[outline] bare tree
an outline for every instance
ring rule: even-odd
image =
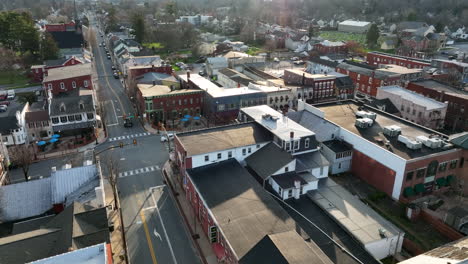
[[[22,145],[18,145],[13,147],[9,150],[10,156],[12,163],[17,165],[22,168],[24,175],[26,181],[30,180],[29,179],[28,175],[30,167],[33,161],[34,157],[33,151],[26,145],[24,144]]]
[[[96,37],[96,33],[93,27],[89,27],[87,31],[87,40],[89,44],[89,46],[93,46],[97,45]]]
[[[114,157],[111,152],[107,157],[107,162],[106,162],[108,177],[107,175],[107,180],[108,180],[110,185],[111,185],[113,195],[114,203],[114,208],[116,211],[119,207],[118,200],[118,191],[117,189],[118,179],[119,163],[115,157]]]

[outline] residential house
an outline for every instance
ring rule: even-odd
[[[206,63],[206,71],[209,77],[210,76],[215,76],[217,75],[219,70],[228,67],[228,61],[226,58],[222,57],[213,57],[211,58],[207,58]]]
[[[209,22],[209,20],[213,18],[212,16],[207,15],[203,15],[197,14],[199,15],[187,16],[180,16],[177,20],[176,18],[176,22],[183,23],[189,23],[195,26],[200,26]]]
[[[338,103],[329,103],[312,106],[299,101],[298,112],[308,112],[313,118],[300,119],[300,124],[314,132],[320,139],[337,139],[347,143],[353,147],[351,166],[351,173],[388,195],[395,200],[408,201],[433,193],[443,192],[447,190],[451,184],[465,175],[467,169],[465,163],[468,153],[446,141],[447,136],[438,132],[405,120],[366,105],[358,105],[353,101],[349,100]],[[363,118],[371,119],[370,126],[363,126],[361,122]],[[329,124],[324,127],[324,122]]]
[[[45,90],[49,93],[53,95],[57,95],[61,93],[65,93],[76,90],[84,88],[91,90],[93,90],[92,73],[92,67],[90,63],[86,64],[79,64],[71,66],[49,69],[43,81],[43,86]]]
[[[26,103],[25,105],[14,106],[14,105],[9,106],[6,112],[0,113],[0,134],[2,138],[2,141],[6,146],[19,145],[26,143],[28,141],[26,129],[25,124],[25,114],[27,107]]]
[[[287,38],[285,40],[285,47],[290,50],[295,51],[300,47],[301,47],[308,43],[309,39],[311,39],[307,36],[307,32],[299,32],[301,33],[293,34],[289,34]]]
[[[276,110],[287,111],[290,107],[295,107],[297,103],[295,99],[296,97],[292,89],[287,87],[284,88],[272,86],[267,86],[250,83],[248,87],[254,90],[258,90],[266,93],[267,97],[267,102],[266,100],[267,105]]]
[[[63,135],[82,135],[94,136],[93,132],[96,125],[97,116],[96,115],[96,104],[92,94],[90,91],[82,90],[76,90],[68,94],[57,95],[49,99],[49,114],[51,121],[52,129],[55,134],[59,132]]]
[[[448,107],[444,123],[446,129],[459,132],[468,131],[468,93],[465,92],[459,89],[442,83],[435,80],[420,80],[411,82],[407,85],[407,89],[419,93],[426,97],[434,99],[440,102],[448,102]]]
[[[344,20],[346,21],[340,22],[338,24],[338,31],[353,33],[358,33],[362,34],[366,32],[370,29],[371,24],[370,22],[362,21],[348,20]]]
[[[405,119],[410,121],[432,129],[439,129],[443,127],[448,105],[447,103],[440,102],[434,99],[425,97],[425,96],[398,86],[381,86],[377,92],[376,99],[383,99],[387,98],[395,105],[397,109],[400,109],[400,116]]]
[[[29,106],[26,111],[25,116],[26,132],[27,130],[28,142],[30,143],[42,140],[46,140],[50,138],[53,134],[52,124],[50,120],[49,113],[45,100],[41,102],[36,102]]]
[[[385,50],[386,51],[391,50],[395,50],[397,46],[397,40],[395,39],[387,39],[383,41],[380,47],[381,50]]]
[[[166,85],[138,84],[137,98],[140,114],[145,114],[148,121],[156,124],[161,121],[165,123],[170,120],[174,121],[183,118],[185,115],[198,116],[202,115],[202,108],[204,95],[204,91],[197,89],[175,89],[175,87],[170,87]]]
[[[307,72],[313,74],[320,74],[334,72],[339,63],[335,61],[324,59],[315,56],[308,59],[306,70]]]
[[[345,142],[335,139],[326,141],[320,143],[321,148],[321,152],[327,159],[330,163],[330,174],[334,175],[350,171],[351,169],[352,154],[353,150],[352,146]]]

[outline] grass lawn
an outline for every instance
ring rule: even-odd
[[[0,72],[0,85],[6,85],[19,86],[28,84],[30,80],[26,75],[20,72],[16,71],[7,71],[3,72]]]
[[[247,49],[246,53],[252,56],[259,55],[257,54],[262,53],[266,51],[261,48],[255,47],[254,46],[250,46],[248,50]]]
[[[350,41],[354,41],[362,45],[366,45],[366,35],[364,34],[348,33],[344,32],[332,31],[321,31],[319,35],[321,37],[327,40],[332,41],[344,41],[342,42]]]
[[[40,83],[29,83],[25,84],[17,85],[10,87],[7,88],[8,90],[13,89],[27,88],[28,87],[39,86],[42,84]]]
[[[164,47],[165,46],[161,43],[157,42],[152,42],[154,43],[143,43],[143,46],[150,49],[154,48],[155,49],[163,49]]]
[[[174,71],[180,71],[181,69],[181,68],[174,64],[173,63],[172,67]]]

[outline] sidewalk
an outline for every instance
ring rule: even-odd
[[[199,222],[190,221],[187,219],[195,219],[193,211],[186,198],[185,193],[181,186],[177,183],[176,176],[173,171],[169,161],[164,164],[163,169],[163,174],[165,177],[170,188],[174,195],[178,209],[184,219],[184,222],[190,232],[191,237],[201,257],[204,264],[217,264],[217,258],[207,237],[202,230],[204,229]]]
[[[89,150],[93,150],[96,146],[96,142],[94,139],[92,142],[86,145],[76,148],[65,150],[48,153],[40,154],[42,153],[37,153],[37,158],[32,162],[37,162],[48,159],[62,156],[70,154],[83,152]],[[105,131],[101,128],[102,129],[98,129],[98,144],[102,143],[107,140],[105,133]]]

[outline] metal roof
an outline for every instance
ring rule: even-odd
[[[91,165],[87,166],[79,167],[69,169],[59,170],[51,173],[52,185],[52,203],[55,204],[64,202],[67,195],[71,194],[81,186],[94,178],[98,177],[98,173],[96,165]]]
[[[51,257],[35,261],[30,263],[31,264],[91,264],[108,264],[107,260],[112,256],[107,255],[108,251],[106,249],[106,244],[102,243],[97,245],[69,252]]]

